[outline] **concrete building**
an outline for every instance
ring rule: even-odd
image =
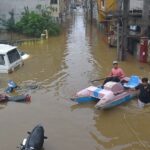
[[[127,33],[128,41],[128,51],[134,55],[137,55],[140,42],[140,38],[143,36],[146,36],[150,38],[150,0],[129,0],[129,5],[127,9],[129,10],[127,17],[125,22],[126,22],[126,29]],[[123,8],[126,3],[126,0],[122,4],[123,1],[121,0],[97,0],[98,8],[99,20],[98,20],[101,27],[103,27],[103,30],[108,33],[108,42],[110,45],[117,46],[117,29],[116,25],[117,21],[117,17],[110,19],[108,19],[108,16],[114,15],[119,16],[120,14],[120,18],[123,14]],[[125,27],[125,26],[123,27],[124,29]]]
[[[37,5],[41,5],[43,7],[51,7],[52,15],[55,18],[59,19],[59,17],[63,16],[65,14],[69,7],[69,0],[22,0],[24,1],[16,0],[4,0],[0,2],[0,18],[4,19],[5,20],[9,18],[10,17],[9,12],[13,10],[14,12],[14,16],[16,21],[17,20],[20,18],[21,14],[24,10],[24,7],[28,7],[30,11],[31,10],[35,10]]]
[[[106,21],[106,17],[109,12],[113,12],[117,10],[117,0],[97,0],[98,7],[99,21],[101,23],[102,23]]]
[[[139,58],[140,45],[142,36],[143,37],[148,37],[150,40],[150,0],[130,0],[130,4],[129,21],[129,26],[130,26],[128,42],[128,50],[133,54],[138,56]],[[150,58],[148,58],[149,61],[150,59]],[[150,57],[150,55],[148,56]]]
[[[0,2],[0,18],[7,19],[10,17],[9,14],[9,12],[13,10],[15,15],[15,18],[18,19],[20,18],[21,12],[25,11],[24,10],[24,7],[28,7],[31,10],[35,10],[36,6],[40,4],[40,5],[45,6],[49,6],[50,4],[49,0],[25,0],[21,1],[17,0],[4,0]]]
[[[130,0],[130,10],[142,10],[143,8],[143,6],[144,2],[143,4],[144,0]]]
[[[98,9],[97,0],[83,0],[82,3],[82,7],[83,5],[86,16],[87,20],[91,22],[91,23],[94,22],[98,23],[99,21],[98,17],[99,19],[98,14]]]
[[[56,19],[60,21],[63,21],[64,20],[66,15],[67,15],[70,10],[71,1],[67,0],[50,0],[50,6],[52,14],[52,16]]]

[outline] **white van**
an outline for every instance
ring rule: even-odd
[[[24,63],[22,58],[21,57],[20,53],[18,51],[16,46],[13,46],[5,44],[0,44],[0,73],[10,73],[22,66],[23,66]]]

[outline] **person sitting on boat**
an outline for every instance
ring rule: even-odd
[[[112,68],[110,73],[108,77],[106,78],[103,84],[103,85],[108,82],[110,81],[119,82],[121,81],[122,83],[124,76],[125,78],[125,74],[123,70],[123,69],[118,66],[118,61],[113,61],[113,68]]]
[[[139,95],[138,98],[139,96],[138,101],[138,105],[140,108],[144,107],[145,104],[150,103],[150,84],[148,82],[148,78],[144,77],[143,79],[142,77],[142,83],[140,84],[136,87],[135,86],[135,90],[139,90]]]

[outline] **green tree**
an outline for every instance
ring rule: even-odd
[[[49,7],[43,7],[43,9],[41,5],[39,5],[36,7],[36,11],[30,11],[27,6],[24,8],[24,12],[22,12],[22,16],[20,20],[15,24],[14,15],[14,11],[13,11],[9,14],[11,15],[10,19],[6,22],[8,22],[7,27],[8,27],[7,29],[12,31],[12,30],[29,36],[36,37],[40,37],[42,32],[46,29],[47,29],[49,34],[52,35],[58,35],[60,32],[60,25],[53,20],[51,16],[51,13]]]

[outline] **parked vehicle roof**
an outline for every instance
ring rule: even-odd
[[[18,47],[15,46],[13,46],[6,44],[0,44],[0,52],[1,54],[5,54],[9,51]]]

